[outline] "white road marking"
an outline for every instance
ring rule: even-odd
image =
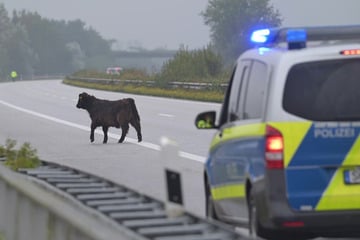
[[[160,113],[157,115],[164,117],[172,118],[175,117],[174,115],[162,113]]]
[[[0,103],[6,106],[31,115],[35,116],[48,120],[61,124],[72,127],[87,131],[90,131],[90,128],[86,126],[60,119],[40,113],[27,109],[20,107],[4,101],[0,100]],[[138,143],[136,139],[127,137],[127,141],[131,142],[131,143],[139,145],[146,148],[158,151],[161,151],[161,146],[159,145],[148,142],[142,142]],[[181,151],[179,151],[179,155],[182,157],[192,160],[201,162],[205,163],[205,157]],[[108,133],[108,137],[114,138],[115,139],[119,139],[121,135],[110,133]],[[102,135],[104,133],[100,130],[96,130],[95,133]]]

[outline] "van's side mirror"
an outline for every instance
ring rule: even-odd
[[[216,112],[214,111],[207,111],[209,112],[205,112],[198,114],[195,120],[195,126],[199,129],[213,129],[218,127],[215,124],[216,116]]]

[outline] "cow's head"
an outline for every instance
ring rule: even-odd
[[[78,108],[87,109],[90,105],[91,101],[93,97],[93,96],[90,95],[85,92],[84,92],[80,94],[79,93],[78,101],[76,107]]]

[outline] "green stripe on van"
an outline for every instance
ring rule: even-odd
[[[232,185],[226,185],[212,188],[211,191],[212,198],[215,200],[220,200],[232,198],[237,198],[241,197],[241,198],[245,197],[245,184],[234,184]]]
[[[221,131],[219,131],[214,138],[211,144],[211,150],[219,144],[233,139],[239,139],[243,138],[252,137],[264,136],[265,134],[265,128],[266,124],[264,123],[252,123],[254,124],[235,125],[231,127],[225,128]],[[220,134],[222,135],[220,138]]]

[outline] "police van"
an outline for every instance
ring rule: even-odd
[[[237,59],[224,100],[219,117],[212,111],[200,113],[194,122],[199,129],[218,129],[211,143],[204,174],[207,215],[212,218],[238,226],[248,226],[250,236],[271,239],[281,239],[310,238],[319,236],[332,237],[360,237],[360,41],[360,26],[331,26],[323,27],[262,29],[252,33],[251,39],[257,46],[245,52]]]

